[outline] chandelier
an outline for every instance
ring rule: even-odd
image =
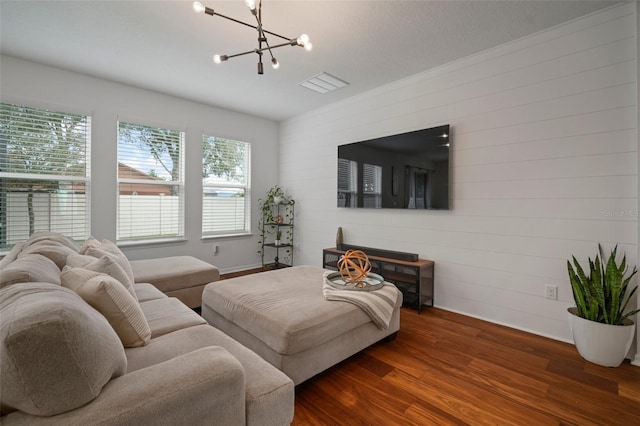
[[[231,58],[252,53],[258,54],[258,74],[263,74],[263,68],[262,55],[267,51],[270,57],[273,69],[279,69],[279,63],[273,54],[273,50],[285,46],[297,46],[302,47],[309,52],[312,48],[312,45],[307,34],[303,34],[296,38],[291,38],[283,36],[267,30],[263,28],[261,13],[262,0],[244,0],[246,4],[255,18],[257,25],[253,25],[224,15],[219,13],[197,1],[193,3],[193,10],[197,13],[202,13],[213,16],[217,16],[257,30],[258,40],[257,48],[247,51],[230,55],[221,55],[217,54],[213,56],[213,61],[217,64],[227,61]],[[287,41],[275,45],[271,45],[267,38],[267,34]]]

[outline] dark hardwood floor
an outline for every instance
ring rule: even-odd
[[[435,308],[429,308],[421,313],[402,307],[400,332],[394,341],[378,343],[297,387],[294,425],[605,425],[640,425],[640,367],[631,366],[627,359],[619,368],[601,367],[584,361],[571,345]]]

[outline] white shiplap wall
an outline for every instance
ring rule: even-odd
[[[615,7],[455,62],[286,121],[280,127],[280,184],[297,200],[296,263],[321,265],[321,248],[334,246],[337,226],[343,226],[346,243],[412,252],[436,262],[436,306],[571,342],[566,308],[573,304],[565,262],[574,253],[581,261],[594,254],[600,241],[609,250],[617,242],[631,260],[637,259],[638,229],[637,210],[638,184],[637,126],[636,7],[633,3]],[[336,147],[341,144],[444,124],[452,124],[451,211],[340,210],[336,206]],[[559,301],[546,300],[544,296],[546,283],[559,286]]]

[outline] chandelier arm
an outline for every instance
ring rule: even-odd
[[[225,15],[219,13],[214,11],[209,15],[214,16],[218,16],[231,21],[250,27],[254,29],[257,29],[257,27],[253,25],[239,20]]]
[[[298,46],[294,39],[294,42],[289,41],[289,42],[279,44],[271,46],[267,49],[271,50],[285,46]],[[268,50],[266,49],[260,49],[263,50]]]
[[[235,54],[231,55],[224,55],[229,59],[230,59],[234,57],[241,56],[252,53],[256,53],[258,54],[263,52],[269,48],[263,48],[261,49],[255,49]],[[276,45],[270,47],[270,49],[274,49],[286,46],[297,46],[297,44],[290,42],[286,42],[288,43],[283,43]]]
[[[258,30],[258,27],[254,25],[244,22],[228,16],[219,13],[214,11],[210,12],[212,13],[206,13],[212,16],[218,16],[225,19],[244,25],[254,29]],[[281,35],[267,30],[266,29],[262,29],[263,32],[286,40],[290,40],[290,38]]]
[[[228,59],[235,57],[241,56],[252,53],[260,53],[262,52],[260,51],[264,49],[253,49],[253,50],[243,52],[231,55],[226,55]]]
[[[286,37],[270,31],[263,29],[262,28],[262,32],[265,33],[278,37],[285,40],[290,40],[290,38]]]

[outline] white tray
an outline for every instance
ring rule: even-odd
[[[371,291],[379,289],[383,287],[384,278],[377,274],[369,272],[364,280],[354,283],[346,283],[339,272],[332,272],[325,277],[325,283],[336,289],[358,291]]]

